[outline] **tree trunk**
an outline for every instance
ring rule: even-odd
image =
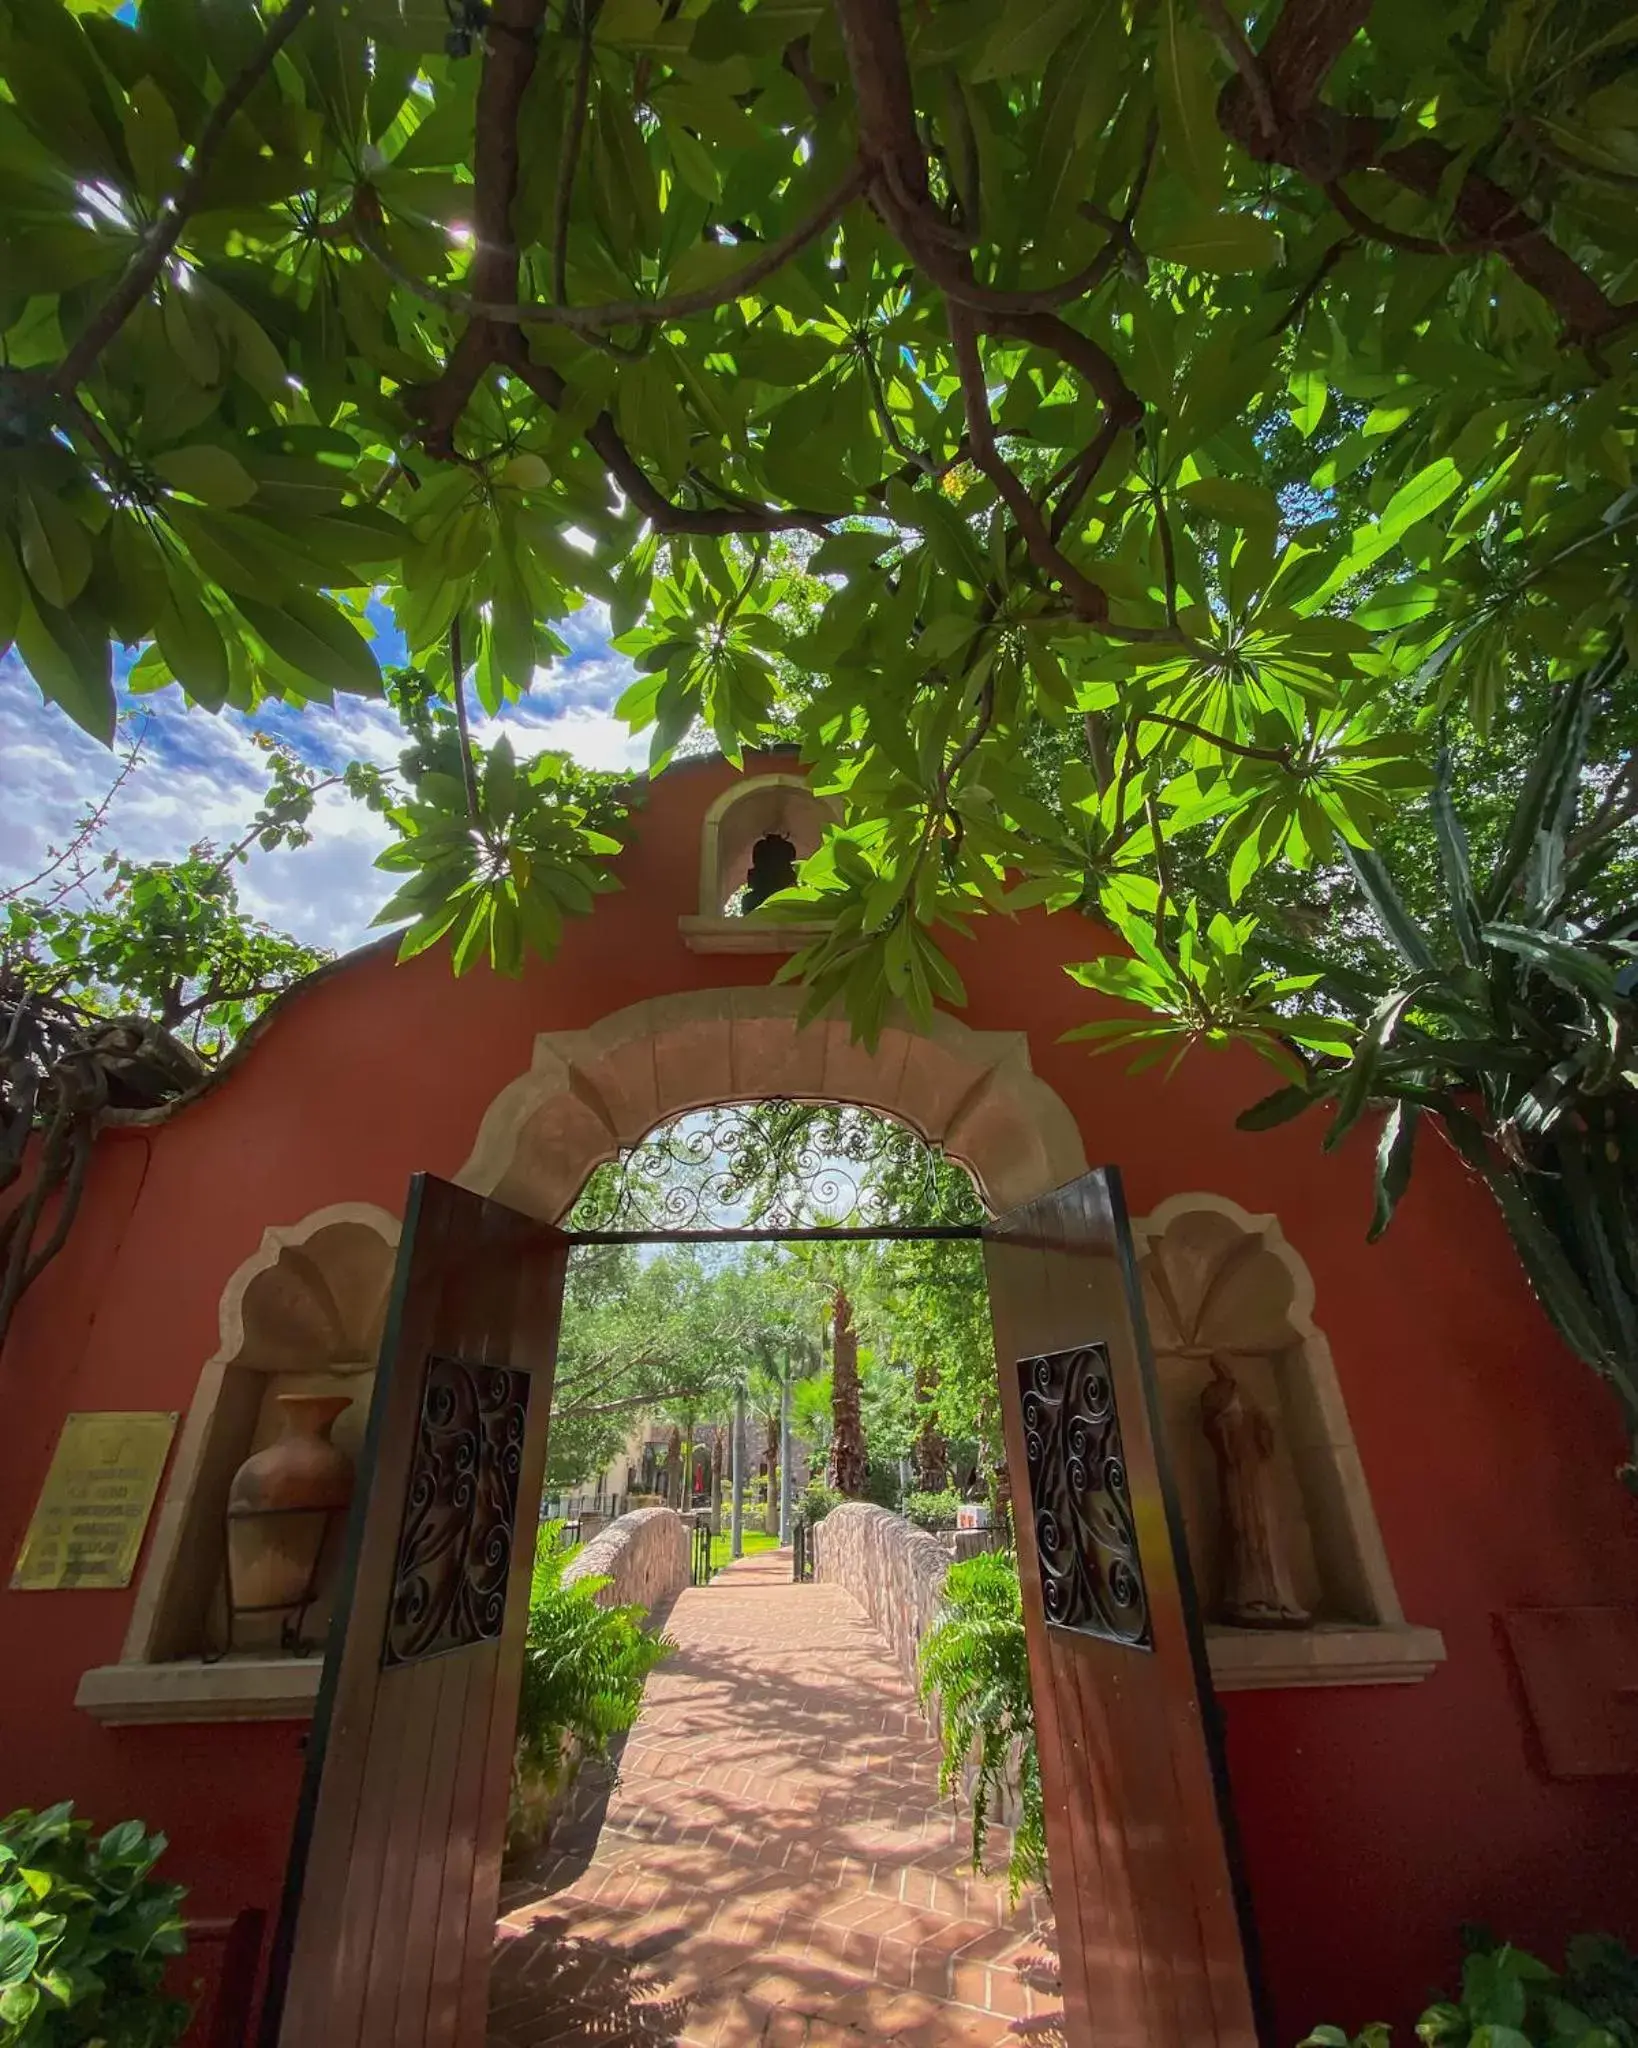
[[[682,1505],[681,1434],[679,1429],[673,1425],[668,1443],[662,1479],[662,1492],[668,1505],[680,1509]]]
[[[925,1364],[917,1367],[915,1377],[915,1397],[921,1424],[912,1452],[917,1488],[927,1492],[942,1492],[949,1483],[947,1447],[938,1426],[936,1403],[936,1372]]]
[[[711,1527],[714,1535],[721,1532],[722,1506],[724,1475],[724,1434],[722,1425],[714,1426],[711,1459]]]
[[[832,1483],[840,1493],[851,1498],[863,1498],[865,1488],[866,1454],[862,1427],[856,1333],[850,1300],[839,1286],[834,1295],[832,1321],[832,1396],[833,1440],[831,1454]]]
[[[764,1533],[777,1535],[779,1530],[779,1479],[780,1431],[778,1411],[765,1415],[766,1454],[768,1467],[768,1496],[764,1516]]]

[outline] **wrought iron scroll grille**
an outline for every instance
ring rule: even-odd
[[[843,1224],[975,1224],[986,1214],[967,1173],[907,1127],[862,1107],[769,1100],[689,1112],[662,1125],[593,1174],[565,1223],[569,1231],[659,1231],[743,1228],[810,1229]]]
[[[1150,1617],[1128,1487],[1120,1427],[1108,1354],[1103,1344],[1094,1344],[1020,1360],[1018,1366],[1033,1522],[1048,1624],[1146,1650],[1152,1646]]]
[[[503,1630],[531,1381],[529,1374],[430,1355],[424,1371],[418,1438],[409,1475],[383,1659],[389,1669],[500,1637]]]

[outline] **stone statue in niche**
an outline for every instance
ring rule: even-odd
[[[796,856],[793,844],[786,836],[774,833],[759,839],[752,849],[751,865],[745,877],[744,909],[747,914],[757,909],[773,895],[796,884]]]
[[[1211,1376],[1201,1394],[1202,1426],[1216,1458],[1219,1485],[1221,1594],[1217,1619],[1238,1627],[1295,1629],[1310,1626],[1312,1617],[1298,1599],[1273,1486],[1274,1429],[1267,1415],[1250,1400],[1231,1371],[1215,1353],[1208,1358]]]

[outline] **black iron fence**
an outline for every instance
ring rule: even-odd
[[[708,1522],[702,1518],[693,1528],[691,1542],[691,1584],[697,1587],[707,1585],[712,1575],[712,1533]]]
[[[794,1523],[792,1531],[793,1545],[793,1580],[798,1583],[812,1582],[813,1576],[813,1533],[806,1521],[798,1518]]]

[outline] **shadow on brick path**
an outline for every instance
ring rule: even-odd
[[[678,1599],[667,1624],[680,1647],[650,1678],[642,1714],[626,1743],[618,1780],[593,1783],[539,1865],[503,1890],[489,2048],[559,2048],[559,2044],[678,2042],[684,2048],[846,2048],[898,2040],[907,2048],[1020,2048],[1020,2035],[1049,2048],[1058,2040],[1055,1997],[1039,1966],[1050,1910],[1038,1894],[1009,1907],[1005,1886],[968,1868],[967,1816],[937,1794],[938,1750],[889,1651],[860,1608],[837,1586],[792,1584],[788,1551],[749,1558]]]

